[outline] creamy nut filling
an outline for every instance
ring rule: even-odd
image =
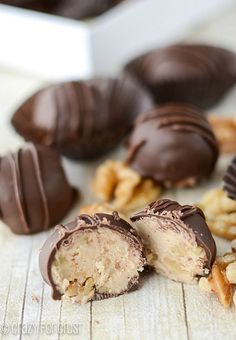
[[[74,233],[62,243],[55,256],[51,271],[53,281],[59,291],[65,298],[69,298],[74,302],[85,303],[92,299],[95,294],[105,294],[116,295],[127,290],[131,280],[137,280],[140,272],[143,270],[143,264],[140,258],[140,250],[137,250],[132,240],[128,240],[125,236],[118,232],[104,227],[99,227],[96,229],[85,229]]]
[[[196,282],[198,276],[202,276],[207,274],[207,269],[204,268],[207,258],[205,250],[197,244],[195,236],[193,232],[183,224],[183,225],[177,223],[166,219],[147,217],[134,222],[135,227],[143,240],[147,254],[146,254],[148,263],[159,273],[169,278],[174,280],[188,283],[192,283]]]

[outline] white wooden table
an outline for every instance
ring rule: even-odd
[[[197,286],[187,285],[173,282],[155,274],[147,275],[142,281],[140,289],[129,294],[115,298],[102,301],[89,303],[83,306],[74,305],[67,302],[54,302],[50,296],[50,288],[43,283],[38,268],[38,252],[48,233],[43,233],[30,237],[13,235],[7,227],[0,223],[0,339],[84,339],[108,340],[113,339],[143,340],[162,339],[184,340],[189,339],[200,340],[222,339],[227,340],[236,339],[236,309],[224,310],[214,296],[209,296],[200,292]],[[41,81],[12,73],[2,69],[0,73],[0,153],[15,149],[23,143],[22,139],[14,133],[8,122],[14,109],[25,97],[36,89],[43,85]],[[212,23],[198,28],[188,39],[209,41],[215,43],[221,43],[236,50],[236,7],[226,13]],[[230,157],[223,157],[220,161],[213,177],[209,183],[205,183],[193,190],[182,190],[165,192],[165,197],[174,198],[181,203],[193,203],[198,201],[201,196],[208,188],[218,184]],[[64,161],[68,175],[71,181],[80,188],[84,196],[80,204],[91,202],[91,195],[87,190],[96,165],[102,160],[91,165],[75,163]],[[236,114],[236,87],[223,103],[213,110],[225,114]],[[220,254],[230,245],[225,241],[216,239]],[[79,203],[67,219],[73,218],[79,208]],[[122,151],[118,151],[113,157],[118,157]],[[18,328],[23,324],[22,331]],[[67,334],[63,334],[67,328]],[[74,335],[69,332],[74,331]]]

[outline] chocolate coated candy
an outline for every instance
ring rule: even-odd
[[[158,272],[171,279],[177,281],[189,283],[194,283],[199,277],[208,275],[210,271],[216,255],[216,246],[213,238],[207,226],[203,212],[197,207],[186,205],[181,206],[177,202],[166,199],[152,203],[143,210],[131,217],[131,220],[142,239],[144,243],[146,251],[146,255],[150,266],[154,268]]]
[[[209,176],[213,171],[218,155],[218,145],[215,137],[209,124],[202,113],[197,109],[187,105],[181,104],[167,104],[140,116],[135,127],[130,139],[127,160],[131,167],[137,171],[144,177],[150,177],[167,186],[175,186],[180,187],[189,186],[193,186],[200,180]]]
[[[159,48],[143,55],[133,60],[126,66],[126,70],[137,78],[152,94],[158,104],[173,101],[185,102],[190,103],[202,108],[207,108],[216,104],[230,89],[236,82],[236,54],[232,52],[222,48],[204,45],[186,45],[178,44],[163,48]]]
[[[74,221],[68,224],[58,226],[46,242],[43,247],[40,253],[40,270],[45,281],[52,287],[54,299],[67,298],[74,302],[85,303],[91,300],[102,299],[119,295],[136,288],[139,280],[139,275],[147,261],[143,255],[143,247],[141,242],[134,229],[116,213],[111,214],[99,213],[92,217],[88,215],[81,215]]]
[[[12,123],[18,133],[26,139],[38,144],[54,147],[66,156],[75,159],[90,159],[106,153],[118,145],[129,131],[133,124],[134,119],[141,113],[153,107],[153,103],[149,96],[130,77],[121,79],[107,79],[107,78],[76,82],[69,82],[50,86],[38,92],[30,98],[17,110],[12,119]]]
[[[224,190],[231,199],[236,200],[236,158],[235,156],[228,167],[223,179],[224,183]]]
[[[45,230],[61,221],[67,213],[73,204],[76,196],[75,190],[69,185],[60,162],[60,157],[55,151],[45,147],[28,144],[14,153],[11,153],[1,158],[0,167],[0,203],[1,217],[4,223],[8,225],[15,234],[31,234]]]

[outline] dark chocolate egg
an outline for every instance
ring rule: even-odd
[[[194,45],[178,44],[167,47],[156,49],[141,56],[133,60],[127,64],[126,69],[129,73],[133,75],[152,93],[153,97],[158,104],[174,101],[190,103],[202,108],[207,108],[216,104],[236,82],[236,54],[223,48],[204,45]]]
[[[66,156],[73,159],[89,159],[97,157],[108,152],[118,145],[130,130],[135,118],[144,111],[153,107],[153,102],[143,89],[134,81],[130,77],[121,79],[96,79],[76,82],[76,81],[53,85],[41,90],[28,99],[15,113],[12,119],[12,123],[18,133],[27,140],[39,144],[53,147]]]
[[[60,158],[56,151],[46,147],[29,144],[20,149],[14,153],[10,153],[2,157],[0,164],[0,199],[1,217],[4,223],[8,225],[15,234],[33,234],[50,228],[63,219],[73,205],[76,195],[76,191],[69,185],[60,162]]]
[[[149,177],[167,186],[175,186],[180,187],[189,186],[193,186],[200,180],[209,176],[212,172],[218,157],[218,145],[216,139],[208,122],[204,116],[199,110],[184,104],[172,104],[164,105],[139,117],[133,132],[130,138],[127,160],[130,166],[140,173],[144,177]]]

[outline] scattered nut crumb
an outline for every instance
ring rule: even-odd
[[[211,274],[212,276],[210,280],[211,286],[213,291],[216,295],[220,303],[226,308],[227,308],[231,305],[233,297],[233,294],[232,285],[228,280],[226,276],[225,269],[222,269],[216,260],[212,268],[212,272]]]
[[[203,211],[206,217],[206,220],[209,227],[213,234],[229,240],[232,240],[236,238],[236,201],[232,200],[233,199],[228,198],[227,194],[221,188],[217,188],[209,191],[204,195],[201,201],[198,205]]]
[[[219,143],[220,148],[222,153],[235,153],[236,151],[236,118],[234,117],[225,117],[214,115],[210,115],[208,118],[210,124],[214,132]]]
[[[125,213],[133,211],[159,198],[162,189],[153,181],[149,179],[142,179],[138,173],[121,161],[108,160],[98,167],[93,185],[93,189],[96,197],[102,201],[108,203],[112,208],[112,210],[116,210]]]
[[[201,277],[203,278],[200,278],[199,282],[199,286],[200,290],[204,291],[205,292],[209,293],[213,290],[212,289],[211,285],[209,281],[206,277]]]
[[[40,301],[40,300],[36,295],[32,294],[31,299],[32,299],[32,303],[33,302],[39,303]]]

